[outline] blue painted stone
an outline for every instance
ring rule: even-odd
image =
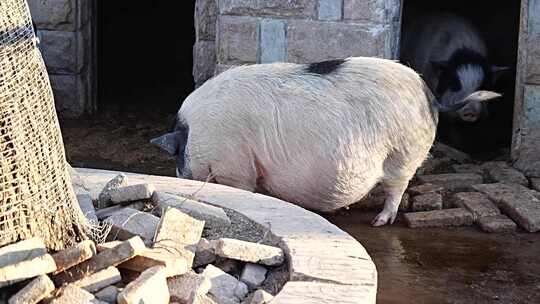
[[[282,61],[286,61],[286,23],[280,20],[264,19],[261,23],[260,31],[261,35],[260,46],[260,63],[268,63]]]
[[[318,16],[319,20],[326,20],[333,21],[342,19],[343,4],[343,0],[319,0],[318,12]]]

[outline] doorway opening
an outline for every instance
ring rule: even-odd
[[[514,103],[516,70],[520,17],[520,1],[488,0],[462,0],[442,1],[420,0],[403,0],[402,39],[402,52],[404,42],[415,33],[407,32],[415,23],[422,22],[429,16],[437,15],[441,13],[450,13],[462,17],[475,27],[485,42],[487,49],[488,60],[491,65],[509,68],[505,72],[497,74],[491,83],[491,90],[503,94],[502,98],[487,104],[488,114],[475,123],[457,122],[448,123],[441,120],[438,130],[438,140],[442,141],[468,153],[482,155],[510,148],[512,136],[512,126]]]
[[[126,3],[119,1],[98,1],[97,10],[97,56],[98,108],[116,107],[129,108],[137,107],[142,109],[176,111],[184,99],[194,88],[192,73],[193,59],[192,50],[195,40],[194,17],[194,0],[188,1],[153,1],[141,3],[135,2]]]

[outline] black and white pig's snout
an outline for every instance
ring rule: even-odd
[[[177,123],[175,127],[175,131],[168,133],[150,140],[150,143],[166,151],[170,155],[175,157],[176,165],[176,173],[177,177],[190,178],[190,171],[186,166],[188,162],[187,155],[186,146],[189,130],[188,126],[181,123]]]

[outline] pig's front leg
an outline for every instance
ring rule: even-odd
[[[371,223],[375,227],[381,226],[387,224],[392,224],[396,219],[400,203],[401,203],[402,197],[408,185],[408,179],[403,181],[383,182],[383,186],[384,190],[387,195],[384,206],[383,210],[375,217]]]

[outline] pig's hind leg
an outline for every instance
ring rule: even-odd
[[[375,217],[371,223],[374,227],[381,226],[387,224],[392,224],[395,220],[397,216],[399,206],[403,195],[408,185],[409,178],[403,179],[383,180],[382,185],[385,192],[387,196],[385,202],[383,210]]]

